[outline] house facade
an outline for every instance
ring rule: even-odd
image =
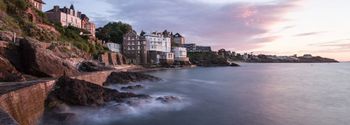
[[[172,39],[174,44],[178,46],[180,46],[184,44],[185,44],[185,39],[181,34],[177,33],[175,35],[174,34]]]
[[[174,62],[174,53],[171,52],[171,38],[166,36],[162,33],[152,32],[154,33],[145,35],[146,45],[146,49],[148,53],[148,63],[153,64],[161,64],[172,65]]]
[[[96,30],[95,32],[96,27],[94,23],[90,22],[89,18],[84,14],[83,14],[79,11],[75,10],[73,5],[72,4],[69,8],[65,7],[61,8],[58,6],[54,6],[53,9],[49,10],[50,11],[45,12],[49,20],[53,22],[59,23],[63,26],[65,27],[72,26],[78,28],[83,29],[89,32],[91,34],[86,34],[95,37]]]
[[[41,11],[42,11],[43,5],[44,4],[46,4],[41,0],[27,0],[27,2],[28,2],[35,8]]]
[[[133,31],[128,33],[123,36],[123,43],[122,48],[124,56],[127,58],[127,62],[131,64],[139,64],[144,65],[142,64],[147,64],[147,57],[146,42],[145,38],[143,36],[139,36],[136,31]]]
[[[212,52],[212,50],[210,46],[196,46],[198,45],[191,43],[193,44],[183,44],[182,46],[186,48],[188,52]]]
[[[175,62],[188,62],[189,60],[189,58],[187,56],[187,49],[184,47],[173,47],[172,51],[174,52],[174,58]]]

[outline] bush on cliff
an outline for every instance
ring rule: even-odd
[[[191,62],[196,65],[201,66],[230,66],[231,64],[225,58],[221,57],[216,54],[212,52],[189,52],[188,55],[190,59]]]

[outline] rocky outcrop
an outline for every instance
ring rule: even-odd
[[[20,42],[20,47],[21,63],[23,71],[24,73],[40,77],[57,77],[61,76],[66,73],[66,74],[71,75],[75,75],[79,73],[77,69],[64,59],[63,59],[59,57],[53,52],[48,49],[47,49],[50,45],[51,44],[40,43],[40,42],[33,39],[27,38],[29,39],[22,39]]]
[[[137,86],[133,86],[121,87],[121,90],[133,90],[145,88],[141,85],[135,85]]]
[[[116,90],[105,88],[101,86],[95,84],[80,80],[72,79],[68,77],[64,76],[60,78],[59,79],[56,84],[53,91],[49,94],[49,98],[46,102],[47,109],[51,109],[55,108],[57,102],[66,103],[64,104],[75,106],[99,106],[103,105],[107,102],[114,101],[121,102],[125,99],[128,98],[137,97],[141,98],[148,97],[147,95],[139,95],[131,93],[125,93],[119,92]]]
[[[7,59],[0,56],[0,82],[17,82],[24,81],[25,79],[22,75],[22,74],[17,71]]]
[[[161,102],[162,103],[170,103],[175,102],[179,102],[182,100],[178,97],[174,96],[163,96],[165,97],[160,97],[156,98],[156,100]]]
[[[149,75],[141,73],[135,72],[113,72],[107,79],[104,85],[117,84],[127,84],[133,82],[137,82],[147,80],[151,81],[155,81],[160,80],[159,78]]]
[[[78,67],[79,69],[79,71],[84,72],[90,72],[103,71],[108,70],[112,70],[115,68],[109,67],[108,67],[97,62],[93,61],[84,61],[80,63]]]

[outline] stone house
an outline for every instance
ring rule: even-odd
[[[87,15],[83,14],[79,11],[75,10],[74,6],[72,4],[69,8],[65,7],[61,8],[57,5],[53,7],[54,8],[50,10],[46,12],[45,12],[47,16],[50,21],[59,23],[63,26],[65,27],[72,26],[78,28],[83,29],[89,32],[91,34],[83,34],[85,35],[89,35],[95,37],[95,32],[96,34],[95,28],[96,30],[96,25],[90,21],[90,20]]]
[[[174,35],[173,34],[172,41],[175,45],[180,46],[184,44],[185,44],[185,39],[181,34],[177,33]]]
[[[84,14],[82,14],[81,17],[81,28],[86,30],[89,31],[91,36],[95,37],[96,31],[95,32],[96,28],[96,25],[94,23],[90,22],[90,19]]]
[[[147,57],[146,42],[145,37],[141,36],[138,35],[136,31],[132,31],[128,33],[126,33],[123,37],[123,43],[122,48],[124,56],[127,58],[127,62],[131,64],[134,64],[143,65],[147,64]]]
[[[59,23],[63,26],[65,27],[70,26],[76,27],[77,28],[81,28],[82,25],[80,17],[81,17],[81,12],[75,10],[73,5],[71,5],[70,8],[65,7],[61,8],[58,6],[54,6],[54,8],[46,12],[46,14],[48,18],[50,21]]]

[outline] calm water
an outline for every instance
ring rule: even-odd
[[[168,105],[151,104],[137,108],[131,108],[132,113],[107,115],[105,112],[101,114],[96,113],[84,124],[119,125],[350,125],[350,63],[343,63],[339,64],[243,64],[243,66],[238,68],[227,67],[217,68],[197,68],[191,69],[162,71],[150,73],[165,80],[157,83],[139,83],[146,85],[146,89],[135,92],[151,94],[152,96],[163,95],[175,95],[183,98],[183,103]]]

